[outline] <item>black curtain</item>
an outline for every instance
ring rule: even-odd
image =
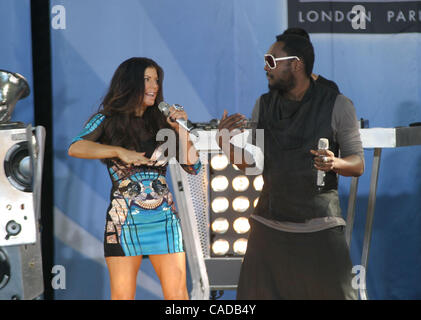
[[[53,221],[54,194],[53,183],[53,165],[52,142],[53,133],[52,118],[52,88],[51,55],[50,26],[50,5],[48,0],[31,1],[31,22],[32,44],[33,82],[34,110],[34,122],[35,126],[42,125],[46,130],[46,135],[44,161],[42,190],[41,201],[41,234],[43,265],[44,285],[44,298],[49,300],[54,299],[54,291],[51,284],[54,248]]]

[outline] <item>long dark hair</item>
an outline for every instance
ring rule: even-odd
[[[166,121],[166,119],[156,106],[163,100],[163,88],[162,88],[164,73],[161,67],[154,61],[148,58],[139,57],[135,57],[127,60],[120,64],[113,76],[108,90],[101,103],[98,111],[106,116],[104,127],[104,133],[101,140],[105,144],[121,146],[131,150],[141,151],[141,141],[145,139],[145,135],[155,137],[157,132],[161,129],[170,127]],[[155,68],[156,72],[157,70],[159,87],[154,106],[148,106],[141,118],[136,116],[136,112],[143,100],[145,90],[144,79],[145,70],[150,67]]]

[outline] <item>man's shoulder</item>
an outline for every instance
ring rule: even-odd
[[[262,101],[262,99],[268,99],[270,96],[270,92],[266,92],[266,93],[261,94],[259,98],[258,97],[258,101]]]
[[[278,95],[274,92],[269,91],[263,94],[258,98],[257,102],[259,102],[259,104],[269,104],[272,98],[273,98]]]
[[[353,103],[349,98],[342,94],[338,94],[338,95],[335,101],[332,114],[332,119],[334,122],[337,121],[345,121],[345,123],[351,119],[354,119],[356,116],[356,110]]]
[[[339,89],[338,85],[333,81],[326,78],[320,75],[318,75],[318,77],[316,81],[317,83],[327,87],[339,93],[340,92]]]
[[[351,99],[346,96],[342,94],[338,94],[335,101],[335,108],[346,108],[353,107],[354,105]]]

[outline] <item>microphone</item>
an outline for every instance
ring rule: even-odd
[[[158,108],[163,114],[164,116],[168,117],[170,113],[170,108],[171,106],[167,103],[163,101],[159,103]],[[182,127],[187,131],[190,132],[193,128],[191,125],[190,127],[188,121],[182,119],[176,119],[175,121]]]
[[[325,174],[325,172],[321,170],[318,170],[317,175],[317,180],[316,184],[319,188],[324,186],[325,184],[324,180]],[[327,150],[329,147],[329,140],[326,138],[320,138],[318,144],[318,149],[321,150]]]

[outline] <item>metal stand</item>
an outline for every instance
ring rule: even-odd
[[[355,209],[356,197],[358,186],[359,178],[357,177],[352,177],[349,196],[348,204],[347,217],[346,238],[346,241],[349,248],[351,244],[351,239],[354,221],[355,215]]]
[[[400,128],[382,128],[360,129],[361,136],[364,148],[374,148],[374,153],[370,183],[370,187],[363,245],[361,260],[361,264],[365,271],[365,275],[367,275],[367,270],[371,240],[374,216],[379,173],[382,148],[393,148],[405,146],[421,145],[421,127],[404,127]],[[358,177],[352,177],[347,214],[347,222],[346,239],[349,247],[350,246],[355,214],[355,205],[358,186]],[[361,300],[367,300],[368,296],[366,284],[366,276],[360,279],[364,282],[360,285],[359,294]]]
[[[189,296],[193,300],[208,300],[210,295],[209,281],[204,258],[209,255],[207,242],[209,242],[208,229],[208,212],[207,187],[208,181],[206,164],[202,161],[206,158],[201,155],[202,168],[200,173],[196,176],[189,175],[174,161],[170,161],[169,167],[176,200],[181,223],[189,269],[192,281],[192,289]]]

